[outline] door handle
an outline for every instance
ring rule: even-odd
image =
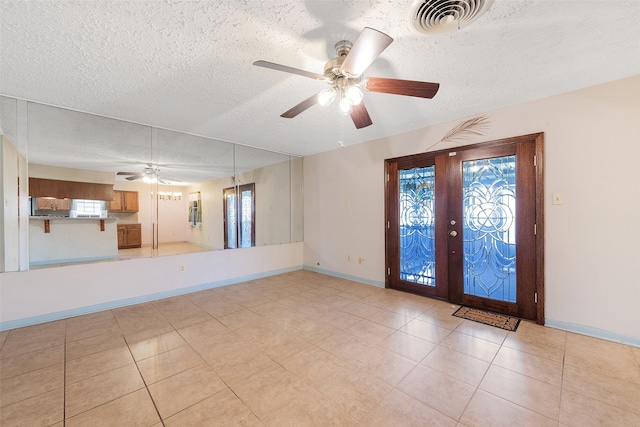
[[[449,233],[449,235],[452,237],[456,237],[458,233],[456,232],[458,231],[452,230]]]

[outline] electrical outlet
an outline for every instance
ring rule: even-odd
[[[347,257],[347,261],[350,262],[351,261],[351,257],[349,254]]]
[[[183,265],[179,265],[179,271],[180,273],[185,272],[185,266]]]
[[[358,264],[363,264],[364,260],[364,258],[360,257],[358,259]]]

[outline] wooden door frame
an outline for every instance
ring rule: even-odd
[[[495,140],[443,150],[428,152],[393,158],[385,160],[385,246],[385,287],[389,289],[392,270],[395,274],[399,260],[391,260],[390,250],[394,249],[398,254],[398,242],[389,226],[391,217],[397,219],[398,213],[394,211],[389,201],[394,197],[398,197],[398,191],[389,184],[390,174],[397,164],[423,164],[430,161],[436,165],[436,172],[443,167],[442,162],[436,162],[439,156],[447,156],[451,153],[484,148],[494,148],[503,145],[534,141],[535,167],[535,224],[536,228],[535,243],[535,259],[536,263],[535,272],[535,290],[536,296],[535,321],[539,324],[544,324],[545,317],[544,266],[544,135],[543,132]],[[437,217],[437,221],[447,221],[447,219]],[[442,189],[438,187],[438,180],[436,180],[436,191]],[[436,192],[436,203],[438,203],[438,193]],[[436,235],[436,245],[440,236]],[[443,297],[439,295],[432,295],[438,297]]]

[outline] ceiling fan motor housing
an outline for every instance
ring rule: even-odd
[[[346,84],[358,84],[362,80],[362,76],[349,76],[344,74],[341,69],[342,64],[346,58],[344,56],[335,58],[329,61],[325,64],[324,75],[327,79],[329,83],[334,83],[337,81],[342,81]]]
[[[335,46],[337,57],[327,62],[324,68],[324,75],[330,83],[338,82],[338,86],[345,86],[353,84],[358,84],[362,80],[361,76],[356,76],[346,75],[341,69],[343,64],[353,45],[349,40],[341,40],[335,44]]]
[[[350,41],[346,40],[340,40],[342,41],[338,41],[335,45],[336,53],[338,57],[345,57],[350,51],[353,45]]]

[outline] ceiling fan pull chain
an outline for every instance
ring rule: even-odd
[[[344,142],[343,135],[344,137],[344,114],[340,114],[340,135],[338,143],[339,146],[343,148],[345,147]]]

